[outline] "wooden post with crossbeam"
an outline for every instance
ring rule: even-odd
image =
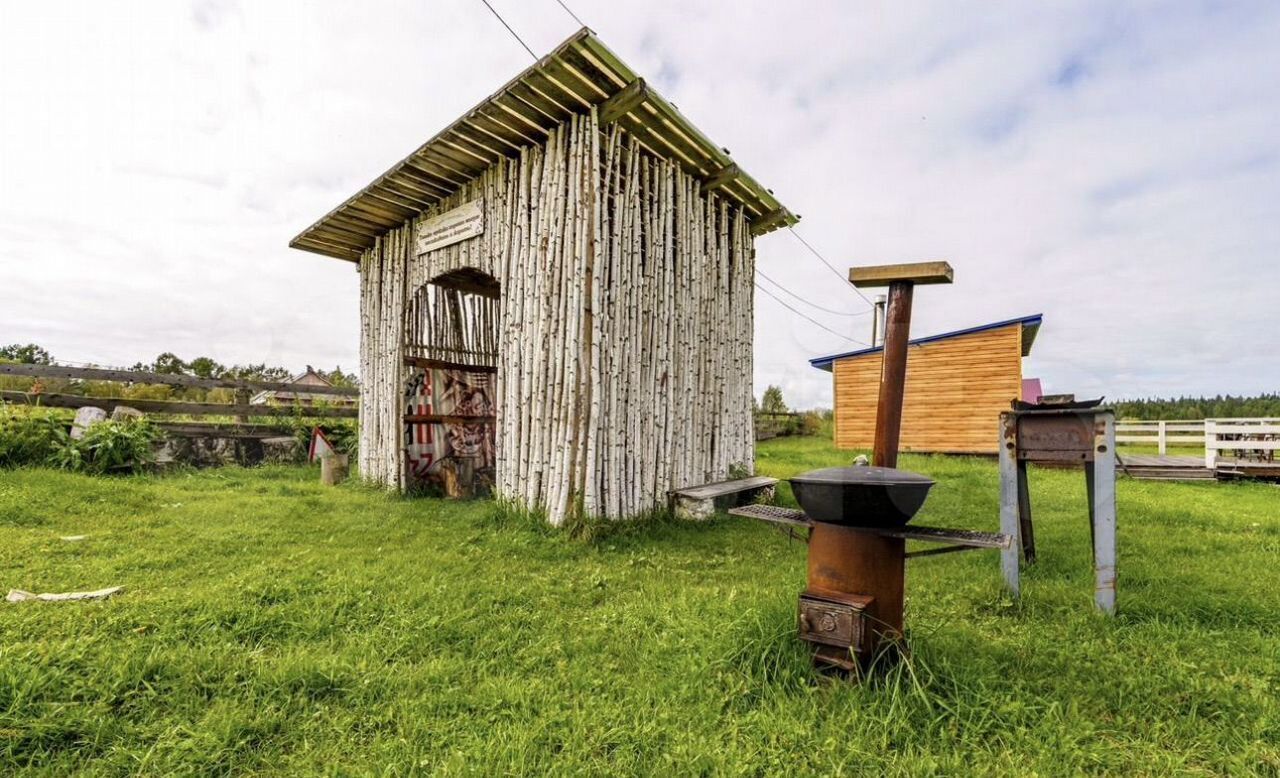
[[[897,463],[906,375],[906,368],[913,290],[917,284],[952,284],[954,269],[945,261],[853,267],[849,271],[849,282],[859,288],[888,286],[888,300],[885,321],[881,375],[873,452],[873,465],[894,468]]]

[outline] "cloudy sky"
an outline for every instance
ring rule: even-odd
[[[727,2],[571,0],[570,5],[611,47],[804,219],[797,231],[837,266],[947,258],[956,269],[956,284],[919,290],[912,334],[923,335],[1041,311],[1046,320],[1027,368],[1052,390],[1113,397],[1280,391],[1280,2],[797,3]],[[36,341],[65,360],[128,365],[166,350],[232,361],[354,367],[357,362],[357,275],[351,264],[288,249],[287,240],[529,64],[530,58],[477,0],[98,2],[0,3],[0,343]],[[777,382],[796,407],[830,404],[829,375],[808,367],[807,358],[857,347],[760,295],[757,304],[756,390]],[[800,296],[830,311],[857,314],[867,306],[784,230],[759,240],[759,268]],[[490,0],[540,55],[578,27],[553,0]],[[866,341],[869,317],[833,314],[790,300],[831,329]]]

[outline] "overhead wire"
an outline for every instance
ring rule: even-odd
[[[789,310],[824,330],[847,341],[866,346],[871,345],[849,337],[830,328],[797,309],[771,292],[756,281],[755,286]],[[759,275],[782,291],[794,298],[826,313],[844,316],[860,316],[871,312],[848,313],[829,309],[812,302],[786,288],[757,269]],[[535,61],[539,58],[488,0],[480,0],[512,36],[529,54]],[[844,282],[849,283],[821,254],[793,229],[789,227],[790,231],[814,255]],[[585,23],[569,7],[563,0],[556,0],[557,4],[582,27],[586,27]],[[850,285],[861,298],[874,308],[873,304],[860,290]]]
[[[872,309],[855,312],[846,312],[829,309],[819,305],[792,291],[776,281],[757,268],[756,273],[782,291],[794,298],[818,310],[829,314],[850,317],[858,317],[868,315],[872,313]]]
[[[853,343],[869,347],[871,345],[861,341],[850,337],[828,327],[822,323],[810,317],[803,312],[795,308],[771,292],[756,281],[756,287],[782,305],[796,314],[822,329],[836,336]]]
[[[794,229],[794,227],[788,226],[788,229],[794,237],[798,240],[834,274],[852,289],[870,306],[874,307],[874,303],[859,289],[850,282],[847,277],[842,274],[819,252]]]

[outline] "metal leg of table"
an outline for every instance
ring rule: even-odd
[[[1117,522],[1115,480],[1115,441],[1114,416],[1109,414],[1098,414],[1095,436],[1092,488],[1094,539],[1095,587],[1095,602],[1098,609],[1112,616],[1116,609],[1116,581],[1117,575],[1116,530]]]
[[[1097,540],[1096,536],[1095,483],[1095,462],[1086,462],[1084,467],[1088,512],[1091,558],[1096,566],[1096,550]]]
[[[1000,475],[1000,531],[1014,539],[1009,547],[1001,550],[1001,567],[1006,586],[1015,597],[1020,595],[1020,563],[1019,556],[1022,545],[1019,525],[1018,470],[1016,461],[1014,420],[1006,414],[1002,414],[1000,421],[999,467]]]
[[[1028,463],[1023,460],[1017,460],[1017,479],[1019,522],[1023,559],[1028,564],[1033,564],[1036,560],[1036,553],[1029,488]]]

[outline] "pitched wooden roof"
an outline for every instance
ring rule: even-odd
[[[732,161],[727,151],[713,143],[600,42],[592,31],[584,27],[554,50],[292,240],[290,247],[357,262],[363,250],[372,246],[376,238],[448,196],[502,157],[516,156],[521,148],[542,143],[557,124],[593,105],[598,106],[602,125],[617,121],[652,153],[678,162],[686,171],[702,180],[704,191],[713,191],[743,206],[757,235],[798,222],[799,217],[787,210],[775,197]]]

